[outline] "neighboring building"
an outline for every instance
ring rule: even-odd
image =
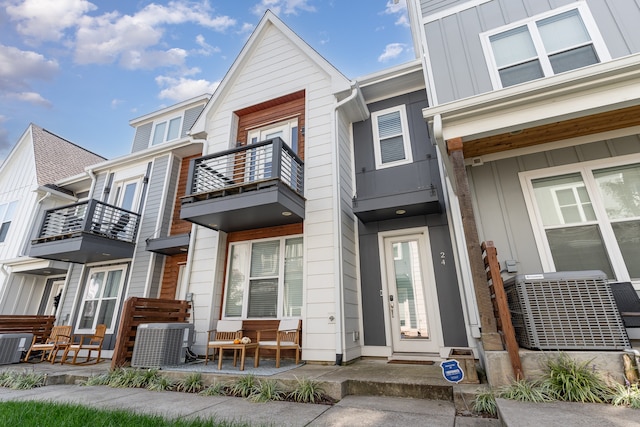
[[[27,243],[33,231],[38,229],[42,221],[41,213],[45,210],[73,203],[80,197],[86,197],[91,182],[83,171],[87,166],[104,160],[104,158],[88,151],[34,124],[30,124],[0,167],[0,314],[55,314],[54,298],[63,292],[69,263],[29,257]],[[65,179],[75,181],[73,188],[63,188],[52,184]]]
[[[114,347],[123,301],[131,296],[156,298],[160,295],[163,273],[174,291],[169,297],[173,300],[177,286],[177,277],[170,278],[169,271],[177,269],[180,260],[145,250],[147,242],[156,243],[157,250],[181,253],[182,241],[169,239],[177,234],[188,234],[189,224],[182,224],[174,216],[180,181],[179,176],[186,176],[187,158],[202,154],[202,143],[192,141],[187,132],[202,110],[210,95],[203,95],[131,121],[136,130],[131,154],[87,166],[83,179],[89,183],[83,194],[74,192],[74,203],[47,211],[41,216],[26,252],[32,257],[68,264],[64,289],[58,310],[58,323],[72,325],[75,334],[90,334],[99,323],[107,324],[105,345],[107,358]],[[56,182],[63,188],[72,189],[75,182],[69,180]]]
[[[442,159],[452,211],[455,236],[465,284],[474,281],[485,348],[492,349],[495,327],[481,262],[479,241],[494,240],[501,263],[510,274],[578,270],[603,270],[611,281],[631,281],[640,290],[640,33],[632,29],[640,16],[640,6],[633,0],[601,0],[543,2],[483,0],[461,1],[408,1],[415,43],[423,58],[430,106],[422,110]]]

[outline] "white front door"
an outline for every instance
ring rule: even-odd
[[[61,279],[53,280],[52,284],[44,314],[47,315],[56,315],[57,309],[54,303],[56,297],[61,296],[58,299],[58,306],[59,306],[62,293],[64,288],[65,280],[64,278]]]
[[[428,237],[425,232],[384,237],[383,242],[387,289],[387,307],[392,339],[392,352],[397,353],[407,352],[416,353],[438,353],[441,345],[441,336],[437,298],[433,268],[429,254]]]

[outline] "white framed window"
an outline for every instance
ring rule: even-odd
[[[297,155],[299,150],[298,137],[298,118],[293,118],[285,121],[274,123],[249,130],[247,140],[249,144],[252,144],[273,138],[280,137]]]
[[[112,193],[111,204],[126,210],[133,211],[137,211],[139,200],[140,177],[138,177],[131,179],[123,180],[115,183]]]
[[[373,129],[374,153],[376,165],[376,169],[378,169],[406,164],[412,162],[412,153],[407,121],[406,107],[402,105],[371,113],[371,117]]]
[[[152,140],[152,145],[156,145],[165,142],[171,141],[179,138],[182,120],[182,116],[176,117],[166,121],[155,123],[153,133]]]
[[[11,201],[13,202],[4,203],[0,204],[0,243],[5,242],[12,221],[17,207],[17,201]]]
[[[609,60],[610,56],[586,3],[579,2],[488,32],[480,34],[494,88],[501,88],[553,75]]]
[[[612,280],[640,282],[640,193],[640,166],[635,155],[635,162],[623,161],[592,162],[576,165],[521,173],[520,177],[530,217],[533,221],[534,232],[545,271],[602,270]]]
[[[127,270],[127,266],[119,265],[121,266],[95,267],[90,269],[85,288],[79,316],[77,320],[76,328],[78,333],[92,333],[98,323],[107,325],[107,333],[115,333],[115,323]]]
[[[303,243],[302,237],[288,237],[240,242],[230,244],[223,312],[225,318],[267,318],[300,317],[302,313],[303,291],[302,293]]]

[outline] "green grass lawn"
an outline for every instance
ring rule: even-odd
[[[0,402],[0,426],[18,426],[25,427],[46,426],[83,427],[87,426],[98,427],[203,427],[250,427],[252,424],[211,419],[203,420],[169,420],[153,415],[142,415],[120,410],[105,410],[95,409],[73,404],[63,404],[32,401],[8,402]]]

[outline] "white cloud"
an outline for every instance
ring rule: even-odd
[[[5,92],[14,92],[24,89],[29,89],[29,80],[50,80],[59,68],[58,63],[54,60],[48,60],[41,54],[31,51],[24,51],[17,48],[0,44],[0,91]]]
[[[297,15],[299,11],[314,12],[316,11],[315,7],[308,4],[309,0],[261,0],[258,4],[254,5],[252,9],[253,13],[259,16],[263,15],[268,8],[277,15],[285,14],[286,15]]]
[[[212,54],[213,53],[218,53],[222,50],[218,47],[213,46],[207,43],[203,35],[199,34],[200,35],[197,35],[195,40],[197,45],[198,45],[202,48],[197,50],[197,53],[202,54],[200,55],[208,56]]]
[[[167,99],[175,102],[179,102],[207,93],[212,94],[215,90],[220,82],[212,82],[202,79],[190,79],[182,77],[177,78],[166,76],[159,76],[155,79],[158,86],[163,87],[158,96],[161,99]]]
[[[86,0],[9,0],[5,2],[7,14],[11,20],[16,22],[16,28],[19,33],[29,39],[37,42],[42,41],[56,41],[63,38],[65,30],[76,25],[80,18],[88,12],[96,9],[95,5]]]
[[[386,62],[397,57],[404,52],[406,44],[400,43],[390,43],[385,47],[385,51],[378,57],[378,62]]]
[[[397,18],[394,25],[409,27],[409,22],[407,9],[406,0],[400,0],[396,3],[392,0],[388,0],[385,9],[382,13],[389,15],[396,15]]]
[[[80,64],[98,63],[103,64],[119,61],[127,68],[151,68],[161,65],[181,65],[186,55],[186,51],[182,49],[173,49],[163,50],[155,49],[148,51],[161,43],[166,26],[192,23],[217,31],[223,31],[235,25],[236,21],[226,16],[211,16],[208,2],[196,3],[181,0],[169,2],[166,6],[152,3],[133,15],[122,15],[117,12],[107,13],[97,17],[84,16],[79,22],[76,41],[75,61]],[[159,60],[168,62],[162,64]]]
[[[244,34],[251,33],[254,29],[255,28],[254,24],[248,23],[243,23],[238,33],[239,34]]]
[[[113,98],[110,104],[112,109],[114,109],[118,108],[118,106],[124,103],[125,103],[125,101],[120,99],[115,98]]]
[[[25,102],[44,107],[49,108],[53,105],[51,102],[43,97],[39,94],[34,92],[21,92],[17,93],[11,93],[7,95],[9,99],[14,99],[18,101]]]

